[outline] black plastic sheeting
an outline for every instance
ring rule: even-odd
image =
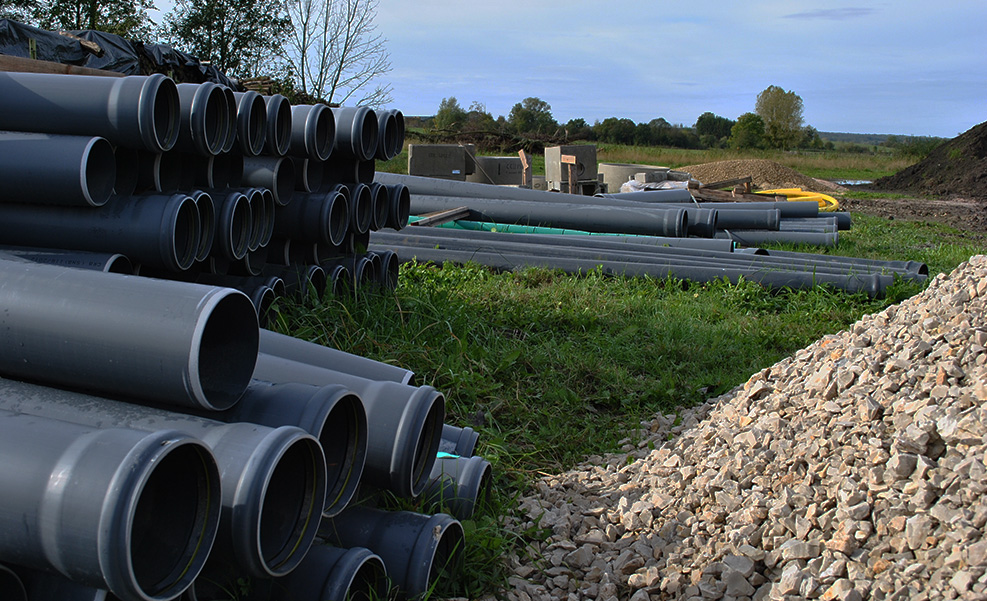
[[[67,32],[79,38],[96,43],[103,51],[99,57],[83,49],[78,40],[66,36],[8,19],[0,18],[0,54],[29,58],[83,67],[112,71],[128,75],[149,75],[153,73],[163,73],[179,83],[198,83],[209,82],[222,84],[242,92],[242,87],[215,67],[202,62],[196,57],[175,49],[169,45],[128,40],[118,35],[92,30],[80,30]]]

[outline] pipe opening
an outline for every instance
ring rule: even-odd
[[[316,121],[313,134],[312,151],[312,155],[308,158],[324,161],[330,157],[333,148],[335,136],[335,120],[332,111],[328,109],[322,110],[315,110],[313,107],[312,112],[316,114]]]
[[[200,123],[203,139],[204,150],[213,155],[217,154],[222,150],[226,140],[226,131],[224,125],[228,116],[226,112],[226,98],[220,87],[214,85],[207,94],[205,109],[202,114],[204,122]]]
[[[138,153],[132,149],[118,146],[114,148],[115,176],[113,189],[113,193],[120,196],[128,196],[134,193],[138,185],[139,163]]]
[[[291,131],[291,115],[290,106],[287,100],[282,97],[272,100],[276,105],[273,117],[273,121],[269,118],[273,116],[269,114],[268,133],[268,144],[274,156],[284,156],[287,152],[290,145]]]
[[[221,150],[222,153],[227,153],[231,151],[236,143],[237,130],[236,125],[237,107],[237,103],[234,91],[228,87],[223,85],[220,87],[223,93],[225,104],[223,119],[224,140]]]
[[[389,194],[384,186],[376,183],[370,184],[372,203],[372,216],[371,229],[375,231],[383,228],[386,226],[390,208],[389,203]]]
[[[368,186],[364,184],[356,184],[354,189],[351,190],[352,228],[357,234],[363,234],[369,231],[373,215],[372,214],[372,195]]]
[[[341,297],[352,289],[351,280],[351,275],[348,269],[342,265],[336,265],[331,267],[328,273],[330,284],[326,289],[335,297]]]
[[[247,251],[252,227],[251,223],[252,218],[248,199],[242,193],[234,193],[225,200],[223,207],[224,217],[222,221],[226,226],[222,232],[223,238],[228,243],[227,258],[237,260],[243,258]]]
[[[296,441],[284,452],[266,487],[271,494],[265,495],[260,517],[259,542],[261,554],[266,564],[273,570],[282,570],[291,561],[291,568],[301,560],[307,548],[306,538],[310,543],[318,524],[324,499],[324,482],[319,482],[320,469],[317,464],[322,460],[315,453],[322,454],[317,443],[310,438]]]
[[[349,209],[345,197],[338,192],[330,192],[325,201],[330,203],[327,226],[329,242],[334,246],[342,245],[345,240],[346,234],[349,228]]]
[[[378,120],[374,111],[367,109],[362,112],[362,118],[359,124],[360,129],[359,138],[359,142],[362,146],[360,153],[359,159],[363,161],[368,161],[374,158],[376,152],[378,140]],[[354,129],[357,125],[358,124],[354,124]]]
[[[356,490],[365,463],[368,429],[366,414],[360,397],[353,393],[347,393],[338,400],[329,413],[318,437],[325,455],[327,470],[327,490],[324,513],[338,513],[349,502]]]
[[[279,206],[286,206],[289,202],[295,187],[295,177],[294,162],[287,159],[278,161],[273,177],[274,181],[273,197]]]
[[[172,589],[184,587],[199,571],[206,560],[218,522],[220,497],[218,473],[212,457],[206,448],[197,444],[184,444],[174,449],[158,460],[157,465],[142,488],[133,516],[130,538],[131,563],[136,581],[141,590],[154,597],[166,597]]]
[[[178,269],[183,271],[189,268],[194,262],[200,239],[202,235],[199,229],[199,215],[195,203],[191,198],[186,196],[179,206],[176,212],[172,235],[173,253],[171,258]]]
[[[444,421],[444,396],[439,392],[429,388],[419,389],[428,392],[426,398],[430,401],[427,412],[421,425],[419,437],[416,442],[411,475],[412,494],[416,496],[422,493],[428,482],[435,459],[441,437],[441,433]]]
[[[263,236],[264,232],[266,217],[263,195],[260,189],[254,188],[249,190],[245,193],[247,200],[250,218],[249,225],[249,232],[246,250],[251,251],[257,250],[260,246],[260,242]]]
[[[464,553],[465,537],[462,525],[458,521],[450,520],[440,534],[429,566],[428,586],[430,590],[438,582],[455,582],[457,575],[461,573]]]
[[[194,259],[200,262],[205,260],[211,252],[215,237],[216,225],[215,209],[212,200],[207,193],[201,191],[197,191],[195,198],[196,205],[198,212],[200,236]]]
[[[353,574],[351,579],[346,588],[347,593],[345,598],[351,601],[374,601],[380,599],[388,598],[387,592],[389,586],[385,566],[381,559],[375,555],[369,555],[361,564]]]
[[[108,273],[116,273],[128,275],[134,275],[134,267],[132,262],[125,256],[120,254],[116,254],[109,260],[103,270]]]
[[[200,386],[206,400],[211,407],[220,410],[229,408],[239,399],[249,382],[253,372],[259,340],[256,315],[253,305],[245,294],[231,291],[218,300],[209,315],[199,341],[196,359]]]
[[[178,138],[179,130],[180,101],[177,86],[173,81],[162,76],[159,84],[154,91],[151,120],[153,130],[151,134],[160,153],[173,149]]]
[[[92,138],[89,142],[83,156],[83,162],[84,168],[80,170],[81,181],[80,183],[87,203],[93,206],[101,206],[106,203],[112,194],[117,177],[116,172],[117,165],[112,145],[103,138]]]

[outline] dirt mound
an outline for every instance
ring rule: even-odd
[[[987,122],[984,122],[938,147],[923,160],[892,175],[875,181],[871,187],[880,190],[899,191],[940,196],[960,196],[987,199]]]
[[[701,182],[708,183],[750,176],[755,187],[759,190],[796,187],[817,192],[838,191],[841,187],[832,183],[810,177],[776,162],[764,159],[744,159],[713,162],[676,168],[676,170],[685,171]]]

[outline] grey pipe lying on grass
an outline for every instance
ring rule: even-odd
[[[326,472],[323,452],[316,438],[294,426],[269,427],[243,422],[228,423],[170,411],[9,380],[0,379],[0,409],[94,428],[131,428],[146,437],[146,432],[184,432],[205,443],[215,458],[221,490],[209,498],[221,500],[219,527],[208,563],[233,565],[245,575],[278,576],[290,572],[301,560],[314,538],[325,500]],[[166,566],[159,564],[149,550],[144,568],[158,578],[148,579],[154,583],[167,575]],[[210,545],[196,546],[199,541],[176,529],[168,535],[205,553]],[[179,544],[159,545],[151,537],[146,544],[153,545],[154,554],[169,552]],[[176,478],[190,478],[195,472],[188,467],[168,471]],[[182,513],[187,521],[193,518],[191,507],[204,501],[204,493]],[[161,516],[153,512],[143,517],[149,529]],[[175,484],[165,481],[160,484],[168,491]],[[120,543],[116,553],[125,552],[128,546]],[[155,439],[155,447],[162,447],[161,442]],[[109,429],[98,432],[116,432]]]
[[[70,206],[96,207],[105,204],[112,194],[117,181],[116,160],[113,147],[106,139],[99,137],[58,135],[0,131],[0,181],[4,181],[0,193],[0,201],[52,204]]]
[[[753,281],[770,288],[781,288],[806,289],[825,284],[849,292],[864,292],[873,297],[882,296],[886,287],[894,281],[892,276],[877,274],[853,274],[839,275],[767,269],[750,269],[673,264],[662,265],[650,263],[611,262],[582,259],[549,258],[527,254],[514,254],[506,252],[487,252],[455,251],[430,248],[403,247],[388,244],[389,248],[409,259],[415,258],[440,264],[446,261],[463,264],[473,262],[503,271],[509,271],[522,267],[541,267],[561,270],[567,273],[587,273],[601,268],[604,274],[631,277],[646,276],[659,279],[674,277],[697,282],[706,282],[722,278],[734,283],[742,279]]]
[[[415,373],[400,367],[312,342],[289,336],[266,329],[260,329],[258,350],[262,353],[371,380],[396,382],[407,385],[412,379]]]
[[[766,243],[782,243],[801,244],[817,246],[835,246],[838,241],[838,232],[802,232],[780,231],[750,230],[721,230],[716,233],[715,237],[734,241],[736,243],[748,246],[754,246]]]
[[[412,229],[405,233],[433,232],[437,234],[447,229],[456,232],[457,237],[486,239],[487,234],[495,234],[499,236],[507,236],[522,235],[530,238],[532,242],[565,246],[584,246],[604,248],[615,250],[628,249],[627,244],[659,247],[684,248],[705,251],[731,252],[734,245],[731,241],[708,238],[687,238],[609,234],[567,234],[563,235],[553,234],[527,233],[519,234],[506,232],[475,229],[466,229],[436,227]],[[392,232],[382,232],[381,235],[386,235]]]
[[[247,91],[242,93],[235,92],[234,96],[237,102],[237,115],[236,122],[238,149],[245,156],[257,156],[264,150],[267,132],[267,107],[263,97],[255,91]]]
[[[428,515],[405,511],[389,511],[357,506],[348,509],[339,516],[324,522],[320,529],[320,535],[333,545],[346,548],[361,547],[369,549],[382,558],[389,577],[396,586],[399,599],[414,599],[434,589],[440,577],[455,578],[461,569],[464,553],[465,538],[461,523],[447,514]]]
[[[380,556],[363,547],[339,548],[324,544],[313,544],[304,561],[291,573],[272,583],[272,598],[296,601],[357,600],[366,601],[389,598],[389,585],[386,568]]]
[[[337,298],[343,295],[346,291],[350,284],[351,276],[348,270],[345,266],[336,264],[323,267],[327,275],[327,293]]]
[[[472,457],[475,451],[479,435],[473,428],[467,427],[459,427],[444,423],[439,448],[439,452],[464,457]]]
[[[502,199],[541,202],[560,203],[594,201],[591,197],[563,193],[512,187],[417,176],[380,172],[375,175],[374,180],[385,185],[403,184],[408,188],[411,195],[448,196],[483,199]],[[599,199],[595,199],[596,204],[605,204]]]
[[[112,143],[159,153],[171,150],[178,138],[180,113],[178,92],[175,82],[161,74],[115,78],[95,76],[6,72],[0,72],[0,130],[9,130],[104,137]]]
[[[849,265],[848,269],[852,269],[856,266],[861,266],[870,270],[881,272],[885,270],[904,273],[909,273],[919,276],[929,276],[929,270],[925,263],[914,261],[904,261],[882,260],[832,255],[823,255],[800,253],[792,251],[776,250],[767,250],[766,253],[770,256],[797,260],[806,257],[810,257],[812,261],[820,263],[829,262]]]
[[[101,253],[41,248],[0,246],[0,257],[5,258],[14,257],[31,261],[36,263],[121,274],[134,275],[134,266],[126,256],[118,253]]]
[[[308,298],[311,293],[320,298],[324,296],[328,282],[327,275],[324,269],[317,265],[290,264],[288,265],[268,265],[264,267],[263,274],[276,275],[281,278],[285,285],[285,296]]]
[[[366,409],[369,428],[367,458],[363,478],[368,484],[391,491],[398,496],[412,498],[420,494],[427,483],[438,447],[445,410],[444,395],[430,386],[413,387],[396,382],[371,380],[263,353],[258,353],[254,379],[276,383],[295,382],[320,386],[335,384],[345,386],[360,396]]]
[[[359,290],[376,284],[379,280],[379,275],[373,262],[364,254],[347,254],[342,256],[322,261],[321,264],[324,268],[340,265],[344,267],[349,275],[349,280],[347,284],[350,290]]]
[[[0,303],[5,309],[2,322],[8,344],[0,345],[0,370],[12,377],[27,378],[164,403],[222,410],[234,404],[249,383],[258,344],[258,327],[253,307],[244,294],[230,289],[45,265],[38,265],[0,260]]]
[[[377,257],[380,261],[380,266],[378,269],[378,284],[385,290],[392,291],[396,289],[399,280],[400,264],[401,262],[397,254],[390,250],[375,251],[367,251],[367,257]]]
[[[7,459],[0,466],[0,486],[4,519],[0,520],[0,559],[38,569],[54,570],[71,579],[95,588],[108,588],[125,601],[162,601],[173,598],[188,587],[203,567],[220,523],[220,476],[216,460],[204,444],[179,430],[162,428],[150,433],[106,423],[104,427],[74,423],[48,415],[47,401],[61,391],[0,379],[3,408],[0,412],[0,454]]]
[[[437,511],[446,511],[458,520],[467,520],[472,518],[476,512],[489,508],[492,491],[491,463],[481,457],[440,456],[432,469],[429,483],[422,495],[424,506]]]

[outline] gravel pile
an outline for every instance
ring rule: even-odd
[[[987,496],[987,352],[987,256],[976,256],[948,276],[935,276],[925,292],[876,314],[865,316],[847,331],[824,338],[749,379],[742,387],[676,417],[660,416],[643,426],[646,438],[617,455],[590,458],[571,472],[539,480],[536,496],[520,500],[523,517],[511,526],[519,531],[538,525],[552,529],[548,540],[533,551],[544,560],[534,566],[515,557],[508,599],[695,599],[821,599],[825,600],[900,599],[987,599]]]
[[[812,178],[776,162],[764,159],[745,159],[714,162],[675,168],[678,170],[687,172],[700,182],[709,183],[750,176],[754,187],[759,190],[798,187],[808,191],[824,192],[842,190],[840,186],[827,181]]]

